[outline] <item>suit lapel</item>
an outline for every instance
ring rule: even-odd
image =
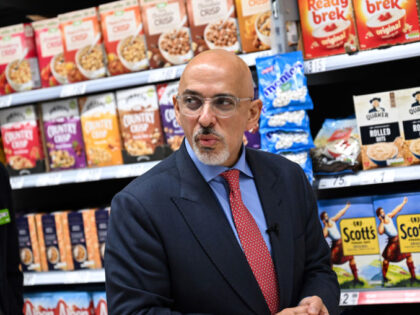
[[[279,174],[274,173],[274,170],[268,169],[266,164],[262,165],[255,151],[247,150],[247,161],[253,173],[255,182],[266,219],[267,227],[271,227],[277,225],[277,232],[270,233],[270,239],[274,263],[276,270],[279,287],[280,308],[283,309],[289,305],[291,297],[293,281],[293,248],[292,241],[293,237],[292,224],[288,213],[287,205],[281,201],[282,187],[287,187],[286,179]]]
[[[176,156],[177,166],[180,173],[180,197],[171,198],[177,207],[187,223],[192,232],[210,259],[225,279],[248,307],[257,314],[269,314],[269,310],[256,280],[252,273],[245,256],[236,239],[218,201],[210,187],[205,181],[195,166],[188,154],[183,143]]]

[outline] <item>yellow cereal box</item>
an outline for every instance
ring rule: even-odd
[[[114,93],[106,93],[104,94],[82,97],[79,100],[82,128],[88,164],[89,167],[116,165],[123,164],[121,149],[121,142],[116,107]]]

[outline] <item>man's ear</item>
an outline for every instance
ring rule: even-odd
[[[179,106],[178,102],[176,98],[176,96],[172,96],[173,100],[175,115],[176,120],[179,126],[181,126],[180,121],[180,117]]]
[[[262,101],[259,99],[255,99],[257,100],[252,101],[249,107],[248,112],[248,119],[246,127],[247,132],[248,131],[256,131],[258,127],[259,120],[262,108]]]

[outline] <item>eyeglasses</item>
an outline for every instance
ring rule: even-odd
[[[223,95],[212,97],[202,97],[198,95],[186,94],[176,96],[176,98],[179,103],[180,112],[184,115],[192,117],[196,117],[202,113],[205,101],[209,101],[215,115],[222,118],[226,118],[231,116],[235,111],[238,104],[242,101],[252,101],[252,98],[239,98],[235,96],[231,95]]]

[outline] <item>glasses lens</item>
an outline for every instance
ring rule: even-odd
[[[187,111],[192,112],[199,110],[203,103],[203,101],[200,97],[192,95],[182,95],[181,98],[181,102],[183,106]]]
[[[225,114],[232,112],[235,109],[236,105],[236,100],[234,97],[226,96],[217,96],[212,99],[212,106],[219,112]]]

